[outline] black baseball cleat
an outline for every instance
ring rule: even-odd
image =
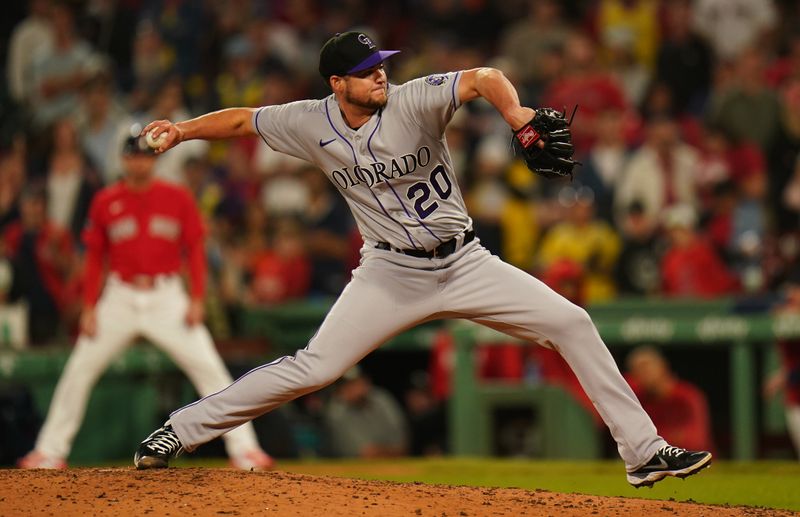
[[[170,460],[179,456],[184,450],[182,445],[170,422],[168,420],[164,425],[152,433],[141,443],[134,456],[134,463],[137,469],[167,468]]]
[[[680,448],[667,445],[657,451],[648,463],[636,470],[627,474],[627,480],[633,487],[638,488],[644,486],[651,487],[657,482],[668,476],[683,478],[695,474],[704,468],[710,466],[712,454],[705,451],[690,451]]]

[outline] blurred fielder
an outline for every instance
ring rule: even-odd
[[[84,306],[80,321],[81,333],[56,388],[46,419],[33,450],[17,463],[21,468],[64,468],[75,436],[81,424],[91,389],[113,359],[138,337],[143,337],[165,351],[187,375],[201,396],[220,390],[232,381],[203,322],[203,301],[206,266],[201,217],[188,191],[152,177],[156,155],[140,136],[131,136],[124,143],[123,160],[126,172],[123,180],[100,191],[93,200],[83,237],[86,247]],[[245,425],[225,435],[225,444],[232,466],[242,469],[269,469],[274,461],[259,446],[252,425]],[[192,295],[188,297],[179,274],[185,254]],[[100,295],[104,262],[110,272]]]

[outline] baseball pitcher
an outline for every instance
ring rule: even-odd
[[[250,109],[227,109],[175,124],[164,120],[152,122],[144,130],[163,140],[157,151],[163,152],[185,140],[259,136],[273,149],[311,162],[318,166],[348,202],[364,240],[360,265],[309,344],[293,356],[283,357],[250,371],[225,389],[173,412],[167,422],[142,442],[133,459],[137,468],[166,467],[170,459],[304,394],[325,387],[386,340],[421,322],[443,318],[464,318],[558,351],[566,359],[613,435],[627,470],[627,480],[635,486],[651,485],[667,476],[688,477],[709,464],[712,455],[669,446],[660,436],[622,376],[586,312],[560,296],[532,276],[505,263],[485,250],[476,238],[458,186],[444,133],[448,121],[463,103],[482,97],[497,109],[514,131],[514,145],[532,170],[546,177],[570,177],[573,167],[570,123],[561,112],[520,106],[516,90],[498,69],[482,68],[433,75],[398,85],[388,84],[382,61],[398,51],[380,51],[366,33],[346,32],[329,39],[320,52],[319,71],[334,93],[325,98]]]
[[[86,248],[84,299],[80,336],[56,388],[47,417],[33,450],[18,462],[22,468],[64,468],[74,437],[80,426],[92,387],[111,361],[138,337],[143,337],[163,349],[187,375],[199,393],[204,396],[223,388],[232,381],[203,322],[203,301],[206,266],[201,217],[190,194],[182,188],[153,178],[155,154],[140,136],[132,136],[125,141],[122,159],[126,170],[125,180],[101,190],[94,198],[90,209],[89,222],[83,236]],[[259,446],[252,425],[244,425],[224,436],[232,466],[246,470],[271,468],[272,460]],[[179,274],[185,254],[192,295],[188,297]],[[100,296],[104,262],[108,266],[109,274]]]

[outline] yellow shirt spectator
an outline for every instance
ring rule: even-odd
[[[635,60],[648,68],[653,68],[658,48],[659,37],[658,16],[658,2],[654,0],[636,0],[632,1],[618,0],[602,0],[598,9],[597,22],[598,35],[604,46],[609,47],[632,40]]]
[[[559,259],[569,259],[581,265],[586,272],[585,295],[588,303],[611,299],[617,294],[612,273],[621,248],[620,239],[611,226],[604,221],[594,219],[593,201],[582,197],[569,210],[569,220],[557,224],[543,237],[538,256],[540,267],[546,268]]]

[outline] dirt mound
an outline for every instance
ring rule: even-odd
[[[0,470],[0,516],[49,515],[59,516],[111,514],[116,515],[166,515],[217,516],[226,515],[291,515],[316,517],[365,515],[379,517],[406,516],[586,516],[673,515],[688,516],[712,515],[716,517],[765,515],[788,516],[793,512],[740,507],[726,507],[677,502],[591,496],[516,489],[499,489],[358,480],[277,472],[247,472],[225,469],[190,468],[164,470],[138,471],[131,468],[75,469],[64,471],[27,470]]]

